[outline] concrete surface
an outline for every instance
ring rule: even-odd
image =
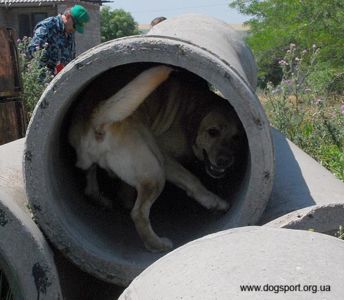
[[[54,264],[53,255],[43,235],[32,220],[27,207],[23,209],[19,207],[25,203],[25,196],[23,192],[23,185],[21,171],[21,164],[23,144],[23,139],[18,142],[13,142],[0,147],[0,253],[0,269],[4,271],[16,299],[25,299],[29,300],[36,299],[57,299],[62,300],[62,296],[58,274]]]
[[[243,124],[248,140],[249,153],[242,181],[235,185],[230,182],[227,187],[235,189],[231,211],[223,215],[213,215],[207,211],[201,210],[182,194],[175,191],[175,200],[180,202],[179,208],[168,204],[166,194],[158,200],[152,212],[153,227],[161,235],[170,237],[176,247],[207,234],[228,228],[256,223],[263,213],[272,189],[273,169],[273,153],[269,123],[254,91],[255,85],[255,64],[251,52],[237,37],[234,31],[225,23],[208,17],[188,16],[168,20],[162,23],[165,27],[156,26],[159,34],[124,38],[105,43],[83,54],[67,66],[51,83],[45,91],[36,108],[28,130],[25,153],[25,181],[28,198],[38,223],[55,246],[84,270],[104,280],[125,286],[146,267],[163,255],[146,252],[140,241],[127,211],[102,211],[91,205],[84,197],[82,180],[83,176],[74,166],[75,160],[74,153],[68,144],[66,136],[69,121],[68,117],[76,101],[91,85],[94,94],[110,92],[119,80],[132,78],[133,74],[128,74],[127,69],[134,66],[147,67],[154,63],[163,63],[186,69],[205,79],[223,95],[235,109]]]
[[[118,300],[154,300],[197,299],[240,300],[254,299],[267,300],[271,299],[298,300],[306,299],[310,300],[322,299],[333,300],[344,299],[343,279],[344,273],[344,241],[322,234],[303,231],[252,226],[233,229],[213,234],[189,243],[163,257],[145,270],[133,281]],[[240,289],[244,285],[259,285],[262,291],[245,292]]]
[[[275,175],[271,197],[261,219],[258,224],[264,224],[288,213],[300,209],[316,205],[325,205],[335,203],[344,203],[344,183],[335,177],[333,174],[323,167],[311,157],[304,152],[277,130],[272,127],[272,134],[275,153]]]
[[[22,162],[25,138],[0,146],[0,268],[5,270],[11,282],[18,292],[16,299],[31,300],[35,299],[84,300],[112,300],[117,298],[123,290],[121,287],[102,281],[82,271],[69,261],[56,249],[47,243],[41,232],[32,219],[24,189],[22,174]]]
[[[293,229],[308,230],[312,229],[316,232],[323,233],[333,233],[338,231],[340,225],[344,226],[344,203],[332,203],[334,204],[320,205],[316,205],[294,211],[269,222],[263,226],[273,227],[277,227]]]

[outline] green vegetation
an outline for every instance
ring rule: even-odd
[[[22,94],[24,105],[29,117],[30,117],[41,95],[50,81],[52,80],[53,76],[46,66],[41,66],[40,59],[45,49],[39,49],[33,54],[33,58],[31,59],[28,58],[25,52],[27,47],[30,42],[31,38],[25,37],[22,40],[18,39],[17,42],[17,46],[19,57],[19,61],[20,67],[23,86],[23,96]]]
[[[344,33],[341,27],[344,21],[344,2],[335,0],[322,1],[276,0],[259,1],[255,0],[238,0],[230,2],[230,6],[238,9],[242,13],[253,17],[248,22],[250,32],[247,37],[247,42],[254,52],[259,69],[258,78],[260,88],[259,95],[272,125],[281,131],[293,142],[327,168],[340,179],[344,181],[344,98],[343,94],[344,82]]]
[[[319,49],[314,47],[309,50],[300,50],[292,43],[284,58],[279,63],[283,74],[281,82],[275,86],[270,83],[267,84],[267,88],[261,91],[259,95],[272,125],[277,128],[282,132],[292,141],[326,167],[340,179],[344,181],[344,108],[338,102],[336,95],[329,94],[326,90],[317,88],[311,75],[316,73],[316,59],[319,54]]]
[[[344,240],[344,226],[340,225],[338,230],[335,235],[337,237],[342,240]]]
[[[101,32],[101,41],[103,42],[122,37],[127,36],[139,34],[138,25],[133,18],[130,13],[125,11],[122,9],[118,9],[112,10],[108,7],[105,6],[101,8],[100,14]]]
[[[341,27],[344,21],[344,1],[340,0],[314,0],[310,1],[300,0],[267,0],[263,1],[251,0],[238,0],[234,1],[230,1],[230,6],[237,9],[242,13],[252,17],[248,22],[250,29],[250,34],[246,40],[255,54],[260,70],[259,76],[262,87],[269,81],[274,84],[278,83],[281,78],[281,73],[277,62],[282,59],[290,43],[294,43],[301,49],[309,49],[314,44],[321,49],[317,64],[319,74],[325,72],[320,77],[328,77],[329,81],[325,84],[339,76],[343,76],[344,68],[343,59],[344,61],[344,32]],[[343,84],[337,90],[342,91]]]

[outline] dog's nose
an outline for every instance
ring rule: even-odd
[[[231,156],[221,156],[217,158],[216,162],[217,166],[223,168],[227,167],[231,165],[233,161],[233,157]]]

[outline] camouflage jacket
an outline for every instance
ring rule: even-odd
[[[54,17],[50,17],[40,22],[35,26],[34,31],[34,35],[27,49],[28,55],[32,56],[33,52],[39,49],[44,49],[41,59],[41,62],[49,68],[54,69],[57,63],[61,63],[65,65],[73,59],[75,58],[75,40],[74,33],[70,33],[66,34],[64,31],[64,24],[60,15]]]

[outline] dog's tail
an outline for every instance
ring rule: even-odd
[[[101,105],[98,108],[93,115],[93,124],[96,128],[104,124],[121,121],[131,115],[145,99],[148,96],[163,82],[168,78],[173,69],[170,67],[164,65],[160,65],[146,70],[140,74],[115,94],[109,98]]]

